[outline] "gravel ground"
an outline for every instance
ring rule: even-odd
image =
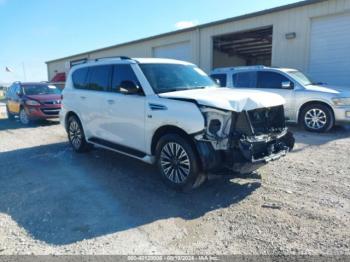
[[[295,150],[283,159],[265,166],[249,177],[219,178],[210,180],[200,188],[190,193],[174,192],[163,185],[154,168],[132,159],[101,149],[96,149],[86,154],[75,154],[69,147],[64,130],[57,122],[42,122],[26,128],[15,122],[0,118],[0,255],[13,254],[314,254],[335,255],[350,254],[350,128],[338,128],[327,134],[311,134],[292,126],[297,142]]]

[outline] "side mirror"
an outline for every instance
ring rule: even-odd
[[[17,91],[16,94],[18,97],[22,97],[22,93],[19,91]]]
[[[120,93],[127,94],[136,94],[140,92],[140,89],[135,82],[127,80],[126,81],[122,81],[120,87]]]
[[[286,82],[282,82],[282,87],[281,85],[282,89],[290,89],[294,88],[294,84],[290,81],[284,81]]]

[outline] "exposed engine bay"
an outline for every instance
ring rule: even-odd
[[[205,129],[202,133],[195,136],[195,140],[197,148],[201,153],[202,163],[205,170],[211,170],[220,169],[224,167],[240,173],[248,173],[253,171],[270,161],[278,159],[294,148],[294,138],[291,132],[289,132],[285,124],[284,111],[283,105],[240,112],[227,111],[205,106],[199,106],[205,120]]]

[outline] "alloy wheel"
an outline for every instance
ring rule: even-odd
[[[318,108],[313,108],[306,112],[304,120],[306,125],[308,128],[316,130],[321,129],[326,125],[327,121],[327,117],[326,113],[322,110]]]
[[[187,153],[183,147],[179,144],[174,142],[170,142],[165,144],[161,151],[160,158],[160,163],[163,171],[166,177],[171,181],[177,184],[180,184],[185,182],[190,173],[190,159]]]
[[[82,139],[82,132],[78,123],[74,120],[70,122],[69,129],[69,137],[74,148],[79,149],[80,145],[81,147]]]

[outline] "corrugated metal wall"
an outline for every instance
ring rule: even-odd
[[[308,73],[311,18],[330,15],[339,13],[350,12],[350,0],[329,0],[327,1],[290,9],[231,22],[227,22],[200,28],[195,28],[190,31],[176,33],[152,39],[111,48],[98,51],[93,51],[81,56],[76,56],[52,62],[48,62],[48,74],[50,79],[54,76],[55,72],[63,72],[67,61],[79,59],[84,57],[89,58],[122,55],[133,57],[151,57],[153,48],[165,45],[187,41],[191,44],[191,56],[190,61],[195,63],[209,73],[212,68],[212,59],[213,55],[212,40],[213,36],[217,36],[223,34],[238,32],[273,25],[272,66],[290,67],[299,69]],[[285,33],[296,32],[296,38],[288,41],[285,37]],[[234,10],[235,6],[233,3],[232,7]]]

